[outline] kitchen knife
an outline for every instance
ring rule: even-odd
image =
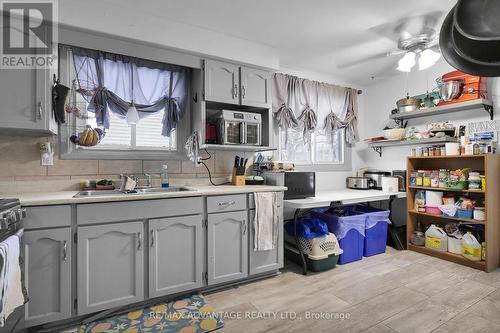
[[[235,158],[234,167],[237,168],[238,168],[239,164],[239,158],[236,154]]]
[[[247,162],[248,162],[248,158],[247,157],[244,161],[243,167],[246,168]]]

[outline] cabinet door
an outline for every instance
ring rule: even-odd
[[[149,297],[158,297],[183,291],[195,289],[201,287],[203,282],[202,273],[203,268],[202,251],[202,218],[200,214],[192,216],[169,218],[149,220]]]
[[[278,239],[276,248],[268,251],[254,251],[254,241],[255,231],[254,224],[255,210],[250,210],[249,213],[250,236],[249,245],[249,274],[257,274],[277,270],[283,267],[283,250],[284,245],[283,234],[283,219],[282,208],[279,208],[279,214]]]
[[[240,67],[241,89],[241,104],[249,106],[262,107],[266,108],[270,107],[270,91],[271,73],[261,70],[245,67]]]
[[[241,211],[237,212],[233,212],[213,214],[208,214],[208,284],[216,284],[244,278],[248,275],[248,236],[247,232],[248,226],[247,211]]]
[[[57,125],[54,119],[51,107],[52,79],[52,74],[57,73],[57,61],[55,61],[53,67],[49,69],[0,69],[0,128],[24,131],[57,133]],[[46,28],[43,33],[49,33]]]
[[[209,101],[234,104],[239,104],[239,68],[237,65],[221,62],[210,60],[205,60],[204,65],[204,80],[205,100]]]
[[[144,300],[144,247],[143,222],[126,222],[106,225],[78,227],[78,314],[81,315]]]
[[[71,233],[70,228],[62,228],[58,229],[54,229],[31,231],[26,231],[23,237],[25,257],[25,278],[29,299],[25,307],[25,319],[27,327],[64,319],[70,317],[72,304],[71,297]]]

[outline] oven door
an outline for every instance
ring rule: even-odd
[[[243,141],[244,137],[243,135],[244,131],[244,125],[242,122],[238,121],[232,121],[224,120],[224,127],[223,144],[241,144],[245,141]]]
[[[247,122],[246,124],[245,122],[245,141],[244,143],[248,145],[261,145],[261,125],[258,123],[251,123]]]

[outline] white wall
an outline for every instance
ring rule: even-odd
[[[396,101],[406,96],[406,74],[402,73],[397,76],[375,82],[365,89],[365,107],[361,110],[360,121],[360,130],[362,139],[381,135],[391,110],[396,107]],[[361,144],[356,153],[358,163],[357,167],[371,167],[389,171],[397,169],[405,169],[405,159],[410,153],[412,146],[384,148],[381,158],[365,144]],[[442,59],[440,62],[426,71],[414,71],[408,74],[408,83],[410,96],[425,93],[427,88],[427,81],[430,90],[436,86],[435,79],[448,72],[455,70]],[[414,126],[420,129],[425,128],[427,123],[450,120],[459,125],[475,121],[482,121],[489,120],[488,114],[482,109],[425,118],[409,119],[408,128]],[[500,105],[500,78],[489,79],[489,93],[494,105]],[[496,115],[500,114],[497,110]]]

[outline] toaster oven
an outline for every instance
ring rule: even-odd
[[[235,111],[231,110],[222,110],[217,114],[218,130],[218,143],[225,145],[250,145],[259,146],[261,145],[262,125],[262,119],[260,114],[256,113]]]

